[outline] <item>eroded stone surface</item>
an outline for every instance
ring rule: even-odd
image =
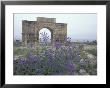
[[[51,43],[55,42],[56,40],[62,42],[63,42],[65,41],[65,37],[67,37],[67,24],[65,23],[56,23],[56,18],[51,18],[39,17],[38,16],[37,21],[31,21],[23,20],[22,23],[22,45],[26,47],[27,47],[29,43],[30,45],[34,46],[37,46],[39,42],[39,31],[43,28],[48,28],[50,30],[51,34]]]

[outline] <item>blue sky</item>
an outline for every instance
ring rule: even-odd
[[[79,14],[74,13],[68,14],[59,14],[55,13],[57,14],[14,14],[14,39],[18,39],[22,40],[22,20],[37,21],[37,17],[45,17],[52,18],[56,18],[56,23],[67,23],[67,35],[69,38],[70,36],[72,40],[97,40],[97,14],[93,13],[94,14],[87,14],[83,13]],[[47,32],[45,29],[45,33],[46,32],[48,33],[48,29]]]

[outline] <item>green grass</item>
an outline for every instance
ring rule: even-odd
[[[39,47],[35,49],[27,48],[15,47],[13,49],[15,57],[17,55],[21,55],[25,57],[28,57],[26,56],[30,53],[28,52],[32,52],[35,56],[36,55],[42,52],[42,49]]]
[[[97,50],[95,49],[91,49],[93,50],[86,50],[87,52],[95,56],[97,56]]]

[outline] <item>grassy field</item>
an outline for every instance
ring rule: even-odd
[[[35,48],[30,48],[22,47],[14,47],[13,52],[14,50],[14,75],[97,75],[97,49],[89,49],[85,50],[82,48],[80,48],[80,45],[63,46],[59,44],[58,45],[51,47],[53,46],[39,46]],[[90,54],[93,57],[89,57]],[[92,63],[93,62],[95,63]]]

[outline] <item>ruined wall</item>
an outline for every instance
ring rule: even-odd
[[[51,34],[51,42],[54,43],[56,41],[64,42],[65,41],[65,37],[67,37],[67,24],[63,23],[56,23],[56,19],[54,18],[47,18],[43,17],[39,17],[38,16],[37,21],[29,21],[23,20],[22,23],[22,45],[25,46],[27,46],[30,42],[32,46],[36,46],[38,44],[39,40],[39,32],[42,28],[46,28],[50,30]]]

